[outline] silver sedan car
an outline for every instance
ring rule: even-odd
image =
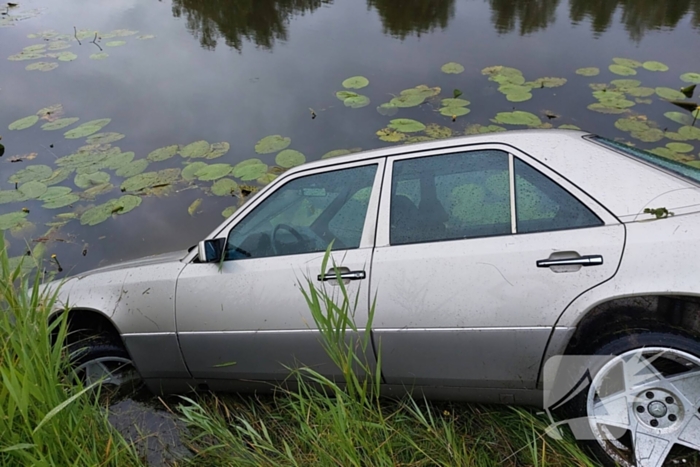
[[[433,398],[541,406],[550,414],[566,405],[571,429],[609,459],[626,466],[659,467],[674,449],[700,452],[700,170],[605,138],[576,131],[532,130],[490,134],[381,149],[311,163],[289,170],[252,197],[195,248],[106,267],[70,278],[59,291],[75,336],[91,337],[79,363],[86,374],[117,384],[137,376],[155,393],[204,389],[240,391],[266,387],[289,376],[288,367],[302,364],[334,378],[341,374],[325,353],[299,285],[306,277],[331,288],[338,285],[338,275],[320,270],[327,246],[351,295],[358,294],[357,325],[366,325],[370,305],[377,298],[371,338],[375,349],[381,347],[383,392],[399,395],[409,389]]]

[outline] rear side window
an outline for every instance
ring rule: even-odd
[[[607,139],[599,136],[591,136],[587,138],[597,143],[625,154],[634,158],[640,159],[650,164],[690,180],[696,183],[700,183],[700,168],[668,159],[638,148],[632,147],[626,144]],[[697,164],[699,161],[693,161],[689,164]]]
[[[576,198],[547,177],[515,157],[514,163],[515,179],[516,227],[518,233],[530,233],[590,227],[602,225],[603,223],[598,217]]]

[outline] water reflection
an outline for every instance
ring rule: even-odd
[[[591,21],[594,32],[598,34],[603,33],[612,25],[615,14],[619,7],[621,13],[620,22],[623,24],[631,39],[639,42],[647,31],[656,30],[663,28],[674,29],[687,14],[692,14],[691,21],[694,27],[700,26],[700,0],[677,0],[669,1],[647,0],[570,0],[570,17],[572,22],[577,23],[587,19]]]
[[[244,41],[249,41],[260,47],[271,49],[275,40],[287,40],[287,25],[292,15],[311,13],[324,4],[331,4],[333,0],[172,0],[172,12],[175,17],[186,17],[186,28],[199,39],[202,47],[208,49],[215,49],[218,40],[222,38],[228,46],[240,50]]]
[[[214,49],[221,37],[229,47],[240,50],[245,40],[261,47],[271,50],[276,40],[287,40],[287,26],[292,16],[313,12],[324,4],[331,4],[334,0],[211,0],[204,2],[197,0],[173,0],[172,12],[177,17],[185,17],[188,30],[199,39],[203,48]],[[593,31],[597,37],[613,25],[616,13],[632,40],[639,41],[647,31],[676,27],[683,17],[691,13],[693,27],[700,27],[700,0],[677,0],[669,1],[647,0],[569,0],[569,14],[571,22],[576,24],[589,19]],[[455,15],[455,0],[367,0],[367,7],[378,12],[385,34],[401,39],[411,35],[420,36],[438,29],[445,29]],[[521,35],[531,34],[549,27],[554,21],[560,0],[486,0],[491,10],[492,23],[497,32],[502,34],[516,32]],[[469,1],[460,6],[470,7]]]
[[[454,0],[367,0],[368,8],[375,8],[382,22],[384,33],[402,39],[409,35],[414,34],[418,36],[422,34],[431,32],[437,28],[445,29],[450,21],[454,16]]]
[[[492,21],[496,30],[500,33],[508,33],[513,31],[517,28],[518,32],[522,35],[530,34],[539,30],[546,29],[555,20],[557,7],[560,0],[488,0],[492,13]]]

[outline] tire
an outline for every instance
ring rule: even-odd
[[[604,465],[630,467],[659,467],[682,462],[700,466],[700,443],[696,428],[692,428],[692,446],[681,446],[675,437],[681,432],[688,440],[688,424],[700,427],[700,378],[700,341],[678,329],[661,327],[656,323],[656,329],[643,325],[632,331],[626,330],[601,340],[599,346],[587,360],[592,382],[573,399],[567,413],[571,420],[584,420],[587,430],[584,443],[595,457]],[[656,453],[640,464],[635,453],[635,446],[647,453]],[[679,378],[687,380],[692,385],[680,386]],[[595,356],[610,356],[605,363]],[[618,391],[624,381],[627,393]],[[680,446],[679,450],[667,451],[673,445]],[[677,382],[673,386],[668,383],[675,378]]]
[[[119,392],[135,390],[141,383],[141,379],[127,351],[122,344],[109,339],[96,337],[70,344],[68,348],[72,370],[75,375],[83,384],[88,385],[94,384],[101,387],[111,389]]]

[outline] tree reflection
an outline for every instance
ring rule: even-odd
[[[556,9],[560,0],[488,0],[492,11],[491,15],[494,26],[499,33],[506,33],[515,30],[517,25],[518,30],[521,35],[529,34],[548,27],[555,19]]]
[[[276,40],[287,40],[287,23],[292,15],[312,12],[324,4],[332,3],[333,0],[173,0],[172,9],[174,17],[186,17],[186,28],[200,40],[202,47],[214,50],[219,39],[223,39],[228,46],[241,50],[244,41],[250,41],[260,47],[271,49]]]
[[[454,6],[455,0],[367,0],[367,8],[376,8],[383,25],[384,33],[402,39],[412,34],[420,35],[431,32],[437,28],[445,29],[454,15]]]
[[[647,0],[570,0],[570,17],[575,24],[587,18],[592,22],[593,30],[599,34],[609,29],[616,11],[620,11],[620,20],[633,40],[639,41],[647,31],[665,28],[674,28],[688,14],[692,14],[692,22],[695,27],[700,27],[700,0],[675,0],[669,1]]]

